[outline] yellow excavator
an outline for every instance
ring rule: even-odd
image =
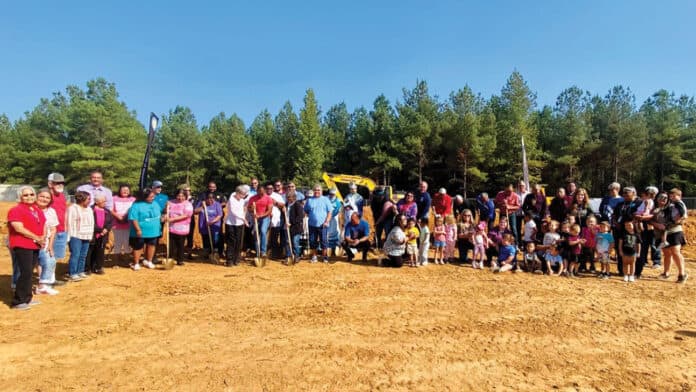
[[[358,192],[367,200],[369,199],[370,195],[378,186],[383,188],[387,197],[392,200],[397,201],[403,198],[406,193],[393,191],[392,187],[388,185],[377,185],[372,179],[365,177],[356,175],[344,174],[337,174],[324,172],[322,175],[323,180],[329,189],[334,188],[337,190],[337,196],[342,202],[342,192],[349,192],[349,184],[353,183],[358,186]]]

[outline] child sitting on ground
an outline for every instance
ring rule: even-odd
[[[559,253],[558,247],[555,245],[550,245],[544,257],[545,262],[548,275],[553,275],[553,272],[556,268],[558,271],[557,276],[561,276],[564,272],[564,264],[562,256]]]
[[[504,272],[512,270],[517,264],[516,258],[517,250],[514,245],[514,239],[513,235],[509,234],[505,234],[503,237],[502,243],[499,250],[498,263],[499,266],[493,267],[493,272],[497,273],[500,272]]]
[[[444,253],[446,238],[446,228],[444,222],[444,218],[441,216],[436,216],[435,223],[433,231],[433,236],[434,240],[433,244],[435,248],[435,252],[434,259],[435,264],[444,264]]]
[[[541,262],[536,252],[536,246],[535,242],[527,242],[525,246],[525,252],[523,256],[524,267],[527,272],[533,272],[537,274],[542,274],[541,266]]]

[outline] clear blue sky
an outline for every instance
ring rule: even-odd
[[[369,106],[383,92],[394,104],[404,87],[413,87],[417,79],[427,80],[433,93],[443,97],[466,84],[487,97],[498,93],[512,70],[518,69],[538,96],[538,105],[553,104],[560,91],[572,85],[603,95],[615,84],[630,86],[640,103],[659,88],[696,96],[696,1],[487,1],[483,2],[445,1],[257,1],[86,1],[42,2],[29,0],[5,2],[0,13],[0,109],[14,121],[44,98],[72,83],[84,87],[87,80],[101,76],[114,83],[130,109],[137,110],[139,121],[146,123],[149,112],[163,113],[177,105],[190,106],[202,126],[219,112],[236,113],[248,124],[266,107],[275,115],[287,99],[299,110],[305,90],[313,87],[322,110],[344,100],[350,110],[361,105]]]

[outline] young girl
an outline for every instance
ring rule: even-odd
[[[627,282],[634,282],[635,278],[634,274],[635,268],[636,255],[639,254],[641,244],[640,239],[635,230],[634,223],[630,221],[624,223],[624,233],[622,237],[619,241],[619,247],[620,255],[622,258],[623,263],[624,281]]]
[[[526,211],[524,217],[524,226],[523,243],[526,244],[535,240],[537,233],[537,227],[536,223],[533,218],[534,216],[532,211]]]
[[[569,254],[570,248],[568,240],[570,236],[570,224],[568,221],[564,221],[561,225],[559,234],[560,238],[556,243],[560,256],[564,259],[564,274],[569,276]]]
[[[637,233],[643,232],[644,227],[644,223],[643,222],[648,220],[654,207],[654,202],[653,198],[657,195],[657,188],[653,187],[647,187],[641,194],[641,198],[642,202],[634,214],[634,219],[635,221],[634,226]]]
[[[444,256],[445,258],[445,263],[454,259],[454,251],[457,239],[457,227],[456,222],[454,216],[450,215],[451,216],[447,216],[446,220],[445,233],[446,231],[445,248]]]
[[[419,231],[416,225],[416,220],[413,218],[409,218],[408,220],[406,232],[407,242],[406,250],[409,257],[409,266],[414,267],[418,267],[418,245],[417,243],[419,235]]]
[[[446,228],[444,222],[443,216],[436,216],[435,223],[433,231],[435,252],[435,264],[444,264],[444,252],[446,241]]]
[[[589,271],[593,273],[595,272],[594,256],[595,242],[595,238],[598,231],[597,222],[596,218],[591,214],[586,220],[586,225],[581,230],[580,237],[586,241],[582,245],[582,249],[580,257],[580,272],[584,272],[587,271],[587,263],[590,263]]]
[[[598,277],[602,279],[609,279],[610,273],[610,251],[614,243],[613,235],[610,232],[610,226],[608,222],[604,221],[599,224],[599,232],[595,237],[595,248],[597,255],[597,259],[599,260],[601,267],[601,271]]]
[[[570,266],[568,273],[570,277],[577,277],[579,260],[582,250],[582,246],[586,241],[580,237],[581,229],[577,223],[571,226],[569,235],[568,240],[568,255],[567,255]]]
[[[428,218],[421,218],[419,228],[420,232],[419,243],[420,241],[419,250],[419,259],[420,265],[425,266],[428,264],[428,257],[430,246],[430,231],[428,225]]]
[[[478,268],[483,269],[486,256],[486,249],[487,249],[489,240],[486,233],[486,221],[480,221],[476,228],[476,231],[474,235],[474,249],[472,265],[474,269]]]

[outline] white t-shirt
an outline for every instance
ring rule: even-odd
[[[274,203],[272,210],[271,217],[271,227],[279,227],[281,223],[281,213],[280,208],[276,207],[276,203],[285,204],[283,196],[275,192],[269,195],[273,199]]]
[[[244,224],[244,218],[247,212],[246,211],[248,197],[243,199],[239,200],[235,197],[235,192],[233,192],[228,199],[227,206],[229,212],[227,215],[225,222],[226,225],[239,226]]]
[[[536,225],[535,220],[531,219],[529,221],[524,224],[524,232],[523,241],[527,242],[531,242],[535,240],[532,236],[532,235],[535,231],[537,226]]]
[[[556,233],[547,232],[544,236],[543,243],[544,246],[547,246],[552,245],[556,243],[556,241],[560,240],[560,234]]]

